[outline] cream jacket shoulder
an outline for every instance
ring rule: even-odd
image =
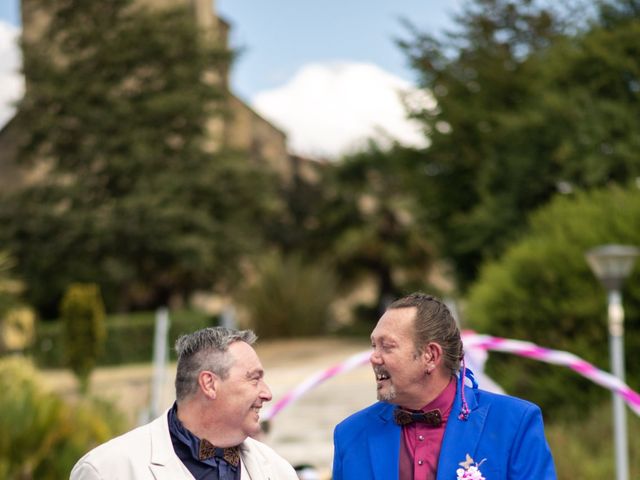
[[[162,416],[147,424],[113,439],[95,448],[79,460],[71,471],[69,480],[193,480],[193,477],[174,452],[168,426],[167,411]],[[241,480],[297,480],[297,476],[291,465],[266,445],[251,438],[247,438],[240,447],[241,461]]]

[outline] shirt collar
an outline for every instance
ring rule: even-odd
[[[174,403],[168,414],[168,419],[169,429],[172,436],[189,449],[191,456],[198,461],[199,453],[200,439],[187,429],[178,418],[177,409],[177,402]]]
[[[219,467],[219,462],[222,462],[230,468],[235,471],[236,467],[229,465],[224,459],[220,459],[216,457],[212,457],[201,461],[199,457],[201,439],[195,435],[184,426],[178,417],[177,410],[177,402],[174,403],[168,414],[168,423],[171,436],[183,445],[190,453],[191,458],[196,461],[204,463],[213,467]]]

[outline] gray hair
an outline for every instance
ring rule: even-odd
[[[388,309],[395,309],[415,307],[417,310],[414,322],[414,342],[416,351],[419,355],[428,343],[434,342],[440,345],[443,350],[444,365],[454,374],[458,372],[463,355],[463,346],[459,329],[450,311],[443,301],[433,296],[418,292],[399,299],[390,304]]]
[[[227,378],[233,362],[232,357],[227,353],[229,345],[238,341],[242,341],[250,345],[254,344],[258,337],[250,330],[236,330],[224,327],[210,327],[179,337],[174,345],[178,356],[176,377],[175,382],[176,398],[179,403],[197,391],[199,373],[203,371],[210,371],[223,379]]]

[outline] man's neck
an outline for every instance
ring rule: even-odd
[[[198,438],[207,440],[214,445],[222,448],[234,446],[238,445],[244,441],[246,437],[228,431],[211,413],[215,409],[210,405],[203,405],[197,400],[190,400],[178,404],[177,409],[177,415],[182,425]]]
[[[446,388],[453,377],[445,374],[439,374],[441,375],[433,374],[425,385],[424,394],[422,395],[409,405],[401,405],[402,407],[414,410],[419,410],[430,403],[441,395]]]

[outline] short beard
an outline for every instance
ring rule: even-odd
[[[377,399],[380,401],[390,402],[396,398],[397,394],[395,387],[391,385],[386,393],[384,393],[380,390],[377,390]]]

